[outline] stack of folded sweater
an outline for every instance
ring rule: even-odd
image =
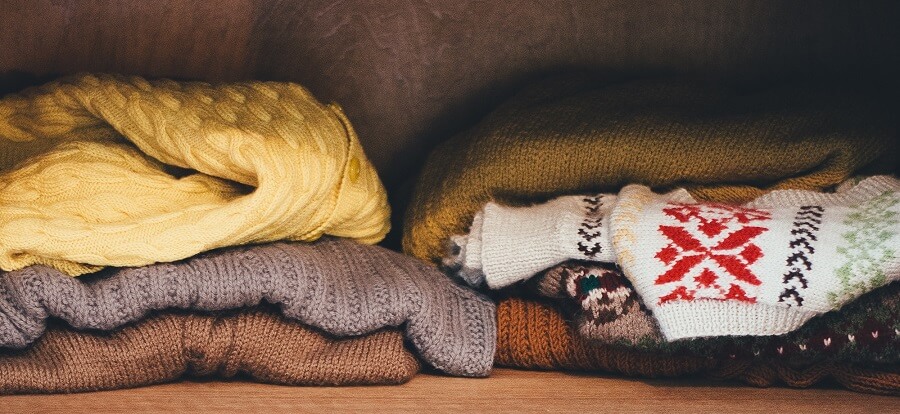
[[[599,370],[646,376],[705,375],[767,385],[780,381],[792,386],[806,386],[829,377],[851,389],[881,393],[900,393],[900,225],[900,180],[891,176],[857,177],[861,174],[895,172],[898,150],[897,104],[864,89],[788,87],[749,93],[687,82],[639,81],[610,85],[577,78],[551,80],[522,92],[469,131],[442,144],[429,157],[407,213],[403,247],[409,254],[433,263],[470,286],[499,291],[497,364],[526,368]]]
[[[403,245],[410,257],[374,245],[388,233],[390,212],[385,191],[339,106],[321,104],[297,84],[264,82],[212,85],[105,75],[80,75],[0,99],[0,393],[89,391],[158,383],[189,375],[246,375],[260,381],[284,384],[396,384],[410,380],[423,363],[452,376],[488,376],[494,364],[525,368],[599,370],[646,376],[704,375],[766,385],[779,381],[803,387],[831,377],[852,390],[900,393],[900,179],[880,173],[898,164],[896,105],[860,91],[793,88],[748,94],[685,83],[653,81],[609,85],[573,78],[549,81],[523,92],[469,132],[446,142],[429,158],[407,216]]]
[[[293,84],[254,82],[225,85],[155,81],[108,75],[81,75],[0,99],[0,376],[0,393],[83,391],[126,387],[172,380],[184,374],[231,376],[241,372],[262,381],[287,384],[381,384],[406,382],[420,369],[418,359],[451,375],[486,376],[491,370],[496,342],[495,305],[475,292],[457,285],[434,268],[418,260],[374,245],[389,231],[389,212],[385,191],[339,106],[319,104],[304,88]]]

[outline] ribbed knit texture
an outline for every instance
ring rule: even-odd
[[[773,191],[744,206],[693,202],[675,192],[665,195],[654,194],[647,186],[631,185],[622,189],[610,217],[610,236],[620,266],[656,319],[665,338],[671,340],[694,337],[736,335],[773,335],[791,332],[816,315],[836,309],[866,293],[900,278],[900,180],[889,176],[877,176],[865,179],[853,187],[837,193],[790,190]]]
[[[345,115],[337,105],[322,105],[302,86],[288,83],[250,82],[220,85],[145,80],[140,78],[108,75],[81,75],[0,99],[0,270],[16,270],[32,264],[50,265],[74,276],[93,271],[102,266],[137,266],[178,260],[218,247],[281,240],[313,241],[325,234],[353,238],[366,243],[378,243],[389,229],[389,211],[385,191]]]
[[[56,322],[36,344],[24,351],[0,350],[0,394],[78,392],[127,388],[175,380],[185,375],[204,377],[230,377],[243,372],[259,382],[292,385],[400,384],[408,381],[417,373],[419,366],[414,356],[404,348],[402,333],[395,329],[384,329],[359,337],[337,339],[293,321],[286,320],[273,310],[251,309],[238,312],[208,315],[179,312],[162,313],[112,332],[76,331]]]
[[[617,191],[626,184],[641,183],[655,188],[684,185],[696,199],[736,203],[746,202],[770,190],[792,188],[819,190],[838,184],[865,165],[895,162],[899,151],[896,99],[885,101],[823,87],[782,89],[742,94],[684,83],[647,81],[609,85],[572,81],[551,81],[536,86],[518,95],[468,132],[448,140],[434,150],[425,165],[407,213],[404,232],[404,250],[416,257],[439,263],[451,235],[464,235],[476,212],[491,200],[507,204],[538,201],[560,195]]]
[[[495,306],[491,301],[455,284],[436,269],[416,259],[376,246],[363,245],[351,240],[327,237],[313,243],[282,243],[226,249],[208,253],[180,262],[117,270],[75,279],[45,266],[33,266],[0,276],[0,347],[24,347],[44,333],[48,317],[59,318],[80,329],[110,330],[143,317],[151,310],[174,308],[210,311],[252,306],[264,301],[278,305],[285,316],[337,336],[363,335],[387,327],[401,327],[424,361],[449,374],[468,376],[487,376],[491,370],[496,342]]]
[[[783,384],[793,387],[808,387],[823,380],[832,379],[851,390],[881,394],[900,395],[900,365],[896,362],[885,364],[831,360],[797,364],[790,360],[765,358],[725,358],[690,355],[680,355],[664,352],[632,349],[585,340],[569,327],[560,313],[549,304],[516,298],[500,300],[498,307],[498,339],[497,364],[516,368],[581,370],[620,373],[630,376],[647,377],[668,377],[698,374],[715,378],[740,380],[756,386]],[[899,353],[893,352],[895,360]]]
[[[684,375],[697,372],[713,364],[713,361],[698,357],[681,358],[611,346],[596,343],[592,344],[573,331],[556,309],[547,303],[531,301],[519,298],[508,298],[500,301],[497,308],[498,330],[497,364],[520,368],[561,369],[617,372],[632,376],[646,376],[651,377]]]

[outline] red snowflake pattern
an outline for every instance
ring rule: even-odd
[[[674,289],[659,298],[660,304],[675,300],[691,301],[698,298],[724,300],[733,300],[754,303],[757,299],[746,292],[747,285],[757,286],[762,283],[749,267],[763,256],[762,250],[750,241],[769,229],[759,226],[760,222],[768,220],[772,217],[767,211],[720,204],[672,204],[663,209],[664,213],[682,225],[659,225],[659,231],[671,241],[654,256],[669,268],[654,281],[656,285],[675,284]],[[758,225],[748,225],[754,221]]]

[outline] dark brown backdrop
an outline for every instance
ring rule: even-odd
[[[789,76],[821,76],[850,72],[873,76],[895,76],[900,65],[900,1],[662,1],[606,0],[584,1],[361,0],[339,1],[198,1],[194,0],[136,1],[21,0],[0,2],[0,75],[16,71],[37,75],[62,74],[80,71],[104,71],[207,80],[265,79],[297,81],[311,88],[321,99],[338,101],[345,107],[373,161],[390,184],[397,183],[436,141],[464,128],[529,78],[569,68],[593,69],[611,74],[671,73],[747,81],[769,80]]]
[[[343,105],[392,194],[402,196],[401,182],[411,177],[429,149],[438,141],[464,129],[529,79],[569,69],[591,70],[610,75],[674,74],[753,83],[796,78],[843,76],[879,79],[895,85],[900,61],[900,1],[798,1],[600,0],[476,1],[472,0],[222,1],[172,0],[136,1],[0,0],[0,74],[7,92],[19,84],[41,81],[33,78],[83,71],[101,71],[217,81],[245,79],[288,80],[306,84],[320,99],[336,101]]]

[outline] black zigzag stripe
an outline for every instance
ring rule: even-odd
[[[817,224],[810,221],[796,221],[792,224],[796,227],[799,228],[804,226],[809,228],[809,229],[813,231],[817,231],[820,229],[814,224]]]
[[[802,261],[806,269],[807,270],[811,270],[812,264],[806,256],[805,252],[799,251],[795,251],[787,258],[787,265],[790,266],[794,265],[797,261]]]
[[[582,236],[585,240],[590,241],[591,241],[596,238],[601,236],[601,232],[599,230],[594,232],[590,232],[585,230],[583,227],[578,230],[578,234]]]
[[[580,241],[579,241],[577,245],[579,251],[580,251],[584,254],[589,257],[594,257],[601,252],[601,247],[599,243],[594,243],[590,246],[587,245]]]
[[[601,228],[603,219],[601,209],[602,205],[600,196],[592,196],[583,198],[585,213],[585,217],[582,221],[577,232],[583,240],[577,243],[578,250],[588,257],[593,258],[602,251],[602,246],[598,239],[602,236]]]
[[[586,219],[582,222],[581,227],[583,229],[594,229],[602,227],[602,222],[601,220],[593,219]]]
[[[804,276],[801,270],[796,268],[792,268],[788,273],[784,275],[783,280],[784,283],[787,283],[794,279],[795,279],[801,284],[803,289],[807,288],[807,281]]]
[[[802,245],[808,252],[808,253],[812,254],[816,251],[810,244],[810,243],[804,236],[799,238],[795,239],[790,242],[790,248],[796,248]]]
[[[792,288],[785,288],[779,296],[779,302],[785,302],[792,301],[794,305],[798,306],[802,306],[803,299],[800,295],[795,288],[791,287]]]
[[[795,237],[788,243],[792,251],[785,262],[789,269],[783,276],[783,283],[784,287],[779,297],[779,302],[786,303],[790,306],[803,306],[804,299],[801,293],[801,289],[806,289],[808,285],[808,280],[802,268],[808,271],[812,271],[812,263],[808,256],[816,253],[812,243],[818,240],[814,232],[819,231],[824,211],[823,206],[802,206],[795,215],[791,234]],[[798,262],[803,266],[797,266]]]
[[[599,213],[600,205],[600,199],[597,195],[593,197],[586,197],[582,200],[587,204],[585,208],[588,212],[588,216],[593,216]]]
[[[794,217],[799,220],[799,219],[812,220],[819,224],[822,214],[818,212],[810,210],[806,212],[800,212]]]
[[[811,216],[820,219],[823,215],[824,209],[820,206],[802,206],[800,210],[797,215],[799,217],[803,216],[807,217]],[[821,224],[821,221],[817,221],[818,224]]]
[[[801,234],[809,238],[813,241],[817,241],[817,238],[811,230],[805,229],[796,229],[796,228],[791,230],[791,234],[794,235],[799,235]]]

